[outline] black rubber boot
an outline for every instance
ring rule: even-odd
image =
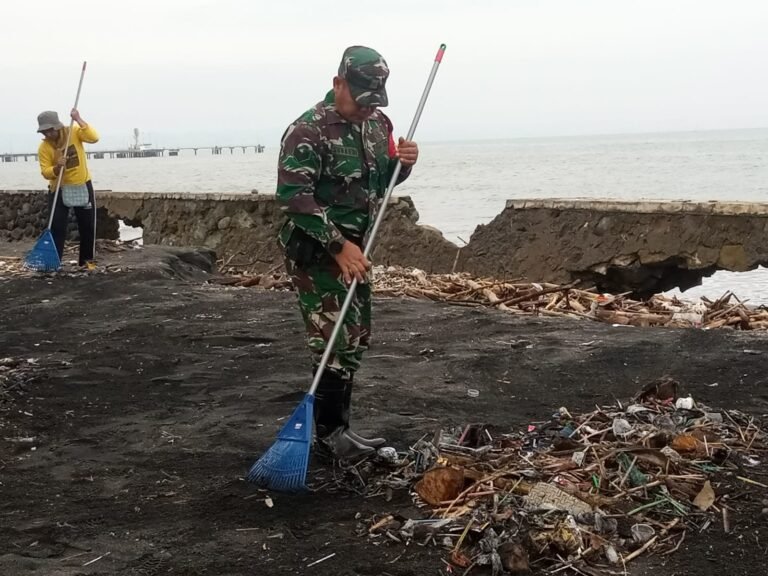
[[[344,420],[345,433],[349,439],[363,446],[375,449],[386,444],[385,438],[366,438],[359,435],[352,430],[349,425],[351,400],[353,385],[353,378],[351,377],[345,380],[344,401],[344,406],[342,415]]]
[[[336,429],[345,427],[344,411],[345,401],[345,382],[339,374],[326,369],[322,376],[315,394],[314,411],[314,417],[316,436],[320,439],[327,437]]]
[[[323,374],[315,394],[315,407],[314,411],[315,427],[318,447],[321,448],[321,456],[327,456],[339,460],[353,460],[370,455],[374,452],[373,448],[359,443],[347,434],[347,429],[349,414],[349,405],[345,401],[349,380],[336,372],[327,370]]]

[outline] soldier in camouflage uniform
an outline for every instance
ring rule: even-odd
[[[407,178],[418,157],[418,145],[401,137],[395,146],[391,123],[379,108],[389,104],[385,87],[389,72],[386,61],[374,50],[360,45],[345,49],[333,86],[324,99],[302,115],[288,127],[282,138],[278,169],[277,199],[287,218],[279,233],[279,241],[286,253],[286,266],[295,286],[315,369],[320,362],[353,277],[359,282],[339,336],[317,389],[315,401],[315,428],[318,442],[340,459],[349,459],[370,453],[385,442],[382,438],[366,439],[349,429],[349,413],[354,375],[369,344],[371,332],[371,287],[365,281],[371,263],[363,256],[363,249],[398,159],[402,165],[398,184]]]

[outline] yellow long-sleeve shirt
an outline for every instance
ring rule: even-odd
[[[83,143],[98,143],[99,136],[95,129],[88,125],[83,129],[76,123],[73,128],[67,153],[64,173],[62,177],[62,185],[70,185],[83,184],[91,179],[86,160],[86,156]],[[38,157],[42,175],[49,181],[49,189],[53,190],[58,178],[54,171],[56,159],[61,153],[52,142],[46,139],[41,142],[38,151]],[[60,146],[64,145],[66,137],[64,133]],[[61,131],[65,133],[65,129]]]

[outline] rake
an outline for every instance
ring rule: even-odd
[[[59,172],[47,226],[30,251],[25,257],[24,266],[28,269],[40,272],[55,272],[61,267],[61,263],[51,230],[53,220],[57,204],[59,191],[65,169],[64,165]],[[81,72],[74,108],[77,108],[86,67],[86,63],[84,60]],[[71,119],[63,154],[66,156],[75,119]]]
[[[247,479],[258,486],[281,492],[296,492],[307,491],[306,478],[312,440],[314,397],[317,388],[341,328],[358,283],[355,277],[350,285],[339,315],[309,390],[300,404],[280,431],[277,439],[273,444],[250,468]],[[363,252],[364,256],[368,259],[374,240],[384,216],[388,202],[402,167],[398,159],[386,193],[381,201],[380,209]],[[446,46],[442,44],[439,49],[406,139],[411,140],[422,112]]]

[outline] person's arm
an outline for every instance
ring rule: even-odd
[[[55,157],[54,147],[49,146],[41,146],[38,151],[38,158],[42,176],[47,180],[54,180],[57,176],[62,167],[61,159],[58,163]]]
[[[81,141],[88,143],[94,143],[98,142],[99,138],[97,131],[81,118],[78,109],[72,109],[71,114],[71,118],[78,124],[80,129],[78,135]]]
[[[305,122],[299,121],[288,128],[282,139],[278,165],[278,172],[276,198],[281,209],[297,227],[319,242],[327,249],[331,242],[344,242],[342,234],[328,217],[326,208],[319,204],[314,196],[322,165],[322,159],[320,153],[320,138],[317,129]]]

